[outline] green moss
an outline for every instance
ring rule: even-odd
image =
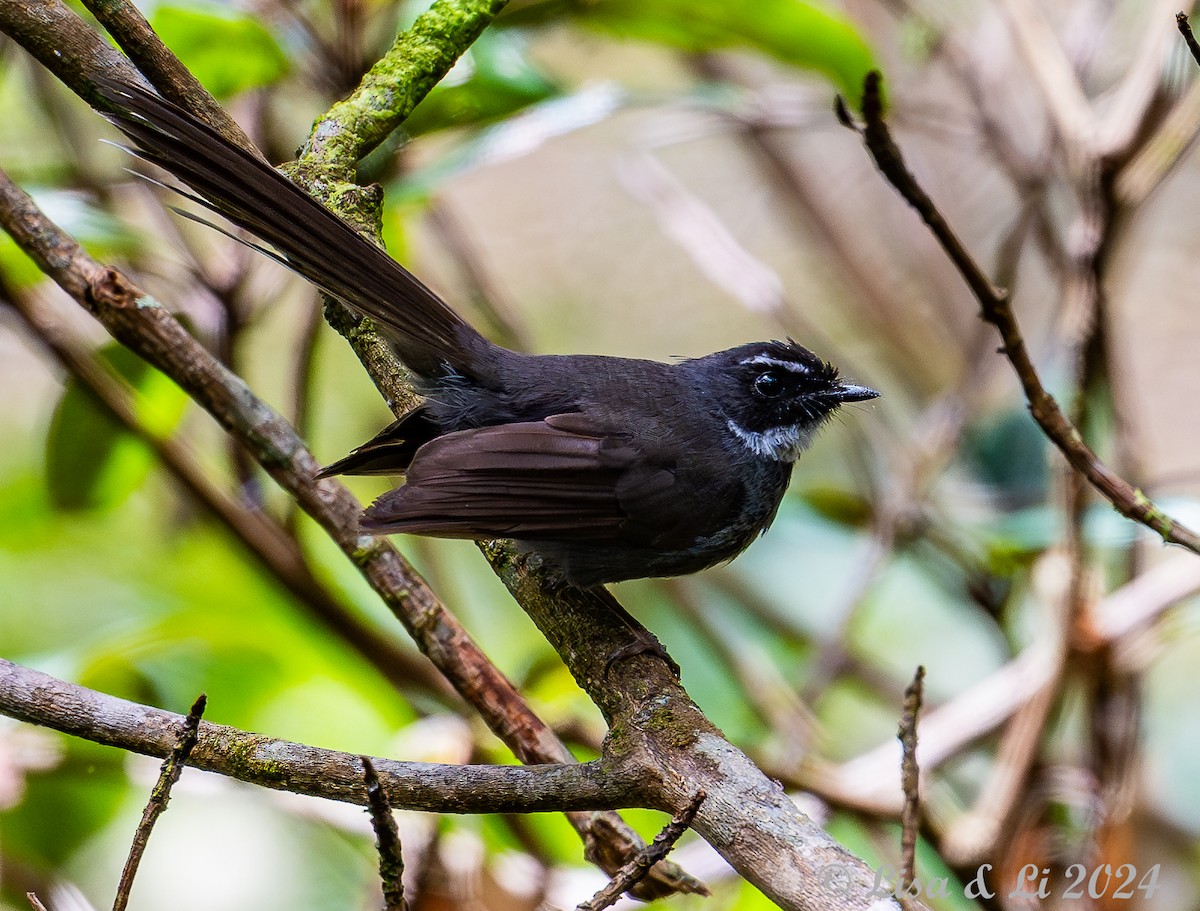
[[[1142,521],[1149,527],[1158,532],[1165,541],[1169,542],[1174,526],[1173,520],[1163,512],[1145,495],[1140,488],[1134,491],[1134,504],[1143,512]]]
[[[271,787],[283,785],[288,781],[287,767],[277,760],[261,758],[260,748],[276,741],[268,737],[247,737],[227,742],[225,752],[228,762],[228,774],[238,779]]]

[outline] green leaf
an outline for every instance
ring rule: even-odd
[[[107,507],[121,502],[143,482],[154,464],[153,454],[95,403],[90,394],[73,380],[68,380],[52,419],[46,445],[46,471],[51,500],[60,509],[77,510]],[[167,434],[176,426],[186,407],[187,397],[174,383],[122,346],[113,343],[99,351],[99,357],[139,393],[136,403],[139,418],[154,434]]]
[[[216,98],[225,98],[244,90],[270,84],[281,78],[289,68],[287,58],[271,33],[254,17],[232,11],[226,5],[197,1],[186,5],[159,5],[150,18],[151,25],[169,47]]]
[[[490,123],[530,106],[561,94],[561,89],[530,63],[525,53],[525,40],[518,31],[511,29],[502,31],[486,30],[463,56],[448,76],[433,89],[412,113],[405,124],[408,133],[415,135],[447,128]]]
[[[581,7],[584,19],[619,36],[655,42],[695,52],[741,47],[755,50],[794,67],[815,71],[828,77],[842,94],[856,103],[861,96],[864,78],[876,66],[871,48],[849,20],[803,0],[603,0]]]

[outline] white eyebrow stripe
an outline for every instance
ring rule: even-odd
[[[759,354],[739,362],[740,365],[754,365],[758,364],[777,367],[787,370],[794,373],[805,374],[811,373],[810,368],[803,364],[792,361],[786,361],[778,359],[766,354]]]

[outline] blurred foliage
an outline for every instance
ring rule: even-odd
[[[822,5],[795,0],[659,0],[649,3],[639,0],[602,0],[581,3],[578,8],[583,20],[623,38],[651,41],[696,53],[743,47],[769,56],[788,66],[811,70],[827,76],[842,94],[856,103],[861,96],[865,75],[877,66],[869,46],[852,22]]]
[[[986,678],[1045,630],[1038,575],[1060,548],[1065,527],[1054,457],[1007,376],[970,403],[957,398],[966,368],[933,330],[955,322],[927,308],[938,267],[870,201],[854,197],[850,224],[865,247],[881,246],[897,313],[890,324],[842,286],[822,293],[839,268],[811,225],[791,234],[774,212],[780,186],[732,155],[713,140],[713,122],[741,124],[748,93],[696,77],[693,54],[718,54],[811,93],[792,151],[812,142],[830,209],[854,191],[830,145],[829,85],[855,99],[865,70],[909,56],[923,65],[937,46],[930,23],[906,18],[868,35],[831,7],[792,0],[557,0],[520,4],[483,37],[405,124],[412,144],[384,147],[364,168],[386,191],[385,236],[392,252],[470,308],[468,270],[428,220],[432,206],[460,212],[478,260],[504,274],[496,284],[541,350],[630,344],[663,334],[664,355],[712,341],[792,332],[776,314],[751,313],[711,286],[687,258],[662,244],[651,206],[618,208],[629,154],[650,147],[688,179],[687,190],[713,210],[732,209],[731,230],[791,281],[809,319],[887,393],[879,405],[850,412],[804,458],[774,528],[734,564],[675,587],[651,581],[623,584],[617,593],[680,662],[684,684],[717,725],[770,768],[793,769],[800,759],[849,760],[893,739],[900,693],[918,662],[928,667],[928,702],[936,706]],[[0,654],[108,693],[181,712],[204,690],[211,721],[332,748],[426,761],[514,761],[475,718],[455,719],[429,692],[392,686],[292,598],[175,487],[145,446],[117,426],[74,381],[58,375],[23,329],[3,318],[0,348]],[[37,193],[39,204],[101,259],[127,262],[277,407],[292,409],[302,292],[253,259],[246,273],[223,239],[169,229],[96,149],[99,122],[8,50],[0,65],[0,162],[24,182],[62,186]],[[374,902],[371,840],[360,811],[268,793],[188,770],[152,844],[132,907],[335,909]],[[107,905],[155,763],[24,726],[0,724],[0,909],[25,908],[24,890],[46,891],[58,879],[79,883],[94,906]],[[264,133],[322,108],[328,72],[352,72],[384,45],[396,5],[380,0],[341,4],[267,1],[257,18],[223,3],[153,4],[147,12],[168,43],[219,98],[261,90]],[[577,838],[561,815],[440,819],[401,813],[405,843],[419,859],[426,901],[532,909],[553,871],[557,898],[583,899],[603,878],[582,863]],[[594,756],[605,731],[598,713],[468,543],[398,540],[488,653],[583,759]],[[1200,834],[1195,609],[1179,611],[1144,682],[1147,815],[1161,812],[1180,841]],[[156,433],[178,433],[219,483],[256,509],[260,474],[242,478],[226,441],[171,383],[85,326],[98,360],[131,390],[139,417]],[[321,457],[337,456],[384,425],[389,415],[345,346],[325,332],[313,356],[309,437]],[[401,638],[393,619],[319,530],[300,518],[295,533],[321,581],[385,637]],[[929,444],[923,418],[944,398],[971,410],[933,485],[902,477]],[[1089,509],[1083,530],[1101,568],[1120,580],[1141,533],[1100,503]],[[895,831],[856,814],[833,814],[830,831],[873,864],[894,864]],[[994,752],[987,742],[941,770],[934,797],[958,809],[980,789]],[[771,906],[751,885],[716,874],[713,899],[672,899],[672,908],[754,911]],[[972,172],[951,200],[987,223],[970,241],[987,244],[1004,200]],[[0,240],[4,292],[42,295],[36,271],[6,237]],[[962,168],[960,135],[944,129],[952,105],[913,115]],[[916,489],[926,510],[904,513],[883,559],[874,559],[887,510]],[[1046,760],[1075,759],[1078,712],[1063,711]],[[213,291],[232,286],[253,300],[232,328]],[[1117,431],[1103,396],[1091,403],[1102,445]],[[925,876],[951,876],[924,842],[920,865]],[[650,811],[627,814],[648,837],[666,820]],[[363,501],[385,489],[383,479],[348,480]],[[938,908],[969,908],[956,888]],[[501,322],[483,310],[470,314],[481,326]],[[566,262],[554,258],[561,237],[571,246]]]
[[[69,510],[114,506],[138,488],[156,463],[156,457],[123,426],[97,406],[91,393],[73,379],[68,381],[52,418],[46,442],[46,464],[47,482],[52,502],[58,509]],[[188,400],[186,394],[167,378],[124,347],[114,343],[98,351],[96,356],[136,392],[137,420],[155,436],[169,436],[181,419]]]
[[[69,232],[92,255],[101,260],[128,255],[136,249],[137,237],[119,218],[88,203],[79,193],[68,190],[39,189],[29,192],[35,202],[55,223]],[[9,289],[20,290],[43,281],[44,277],[39,269],[6,233],[0,233],[0,273]]]
[[[157,3],[150,17],[150,24],[163,40],[214,97],[224,99],[243,91],[272,84],[283,76],[288,68],[288,58],[268,27],[250,13],[237,12],[224,3],[193,0],[185,5]]]

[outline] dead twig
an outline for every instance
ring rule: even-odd
[[[906,688],[902,718],[899,726],[898,737],[902,747],[901,779],[904,801],[901,817],[902,831],[900,892],[904,893],[915,882],[915,856],[920,820],[919,767],[916,755],[918,740],[918,719],[923,699],[924,666],[918,666],[911,684]]]
[[[390,803],[370,758],[364,755],[360,757],[367,796],[367,806],[376,840],[385,911],[407,911],[402,882],[404,866],[400,836]]]
[[[666,857],[691,823],[707,795],[704,790],[698,790],[688,805],[678,812],[650,844],[641,849],[635,857],[614,873],[610,882],[589,900],[578,905],[575,911],[600,911],[613,905],[623,894],[631,889],[646,876],[655,864]]]
[[[1200,45],[1194,35],[1187,15],[1181,11],[1176,14],[1176,21],[1178,29],[1182,35],[1186,43],[1188,48],[1196,62],[1200,65]]]
[[[179,779],[190,754],[199,740],[199,725],[206,706],[206,696],[202,693],[196,700],[185,720],[179,733],[176,746],[163,762],[158,780],[152,791],[135,834],[125,865],[122,871],[113,905],[113,911],[124,911],[127,905],[134,878],[148,843],[151,832],[159,816],[166,810],[172,788]]]

